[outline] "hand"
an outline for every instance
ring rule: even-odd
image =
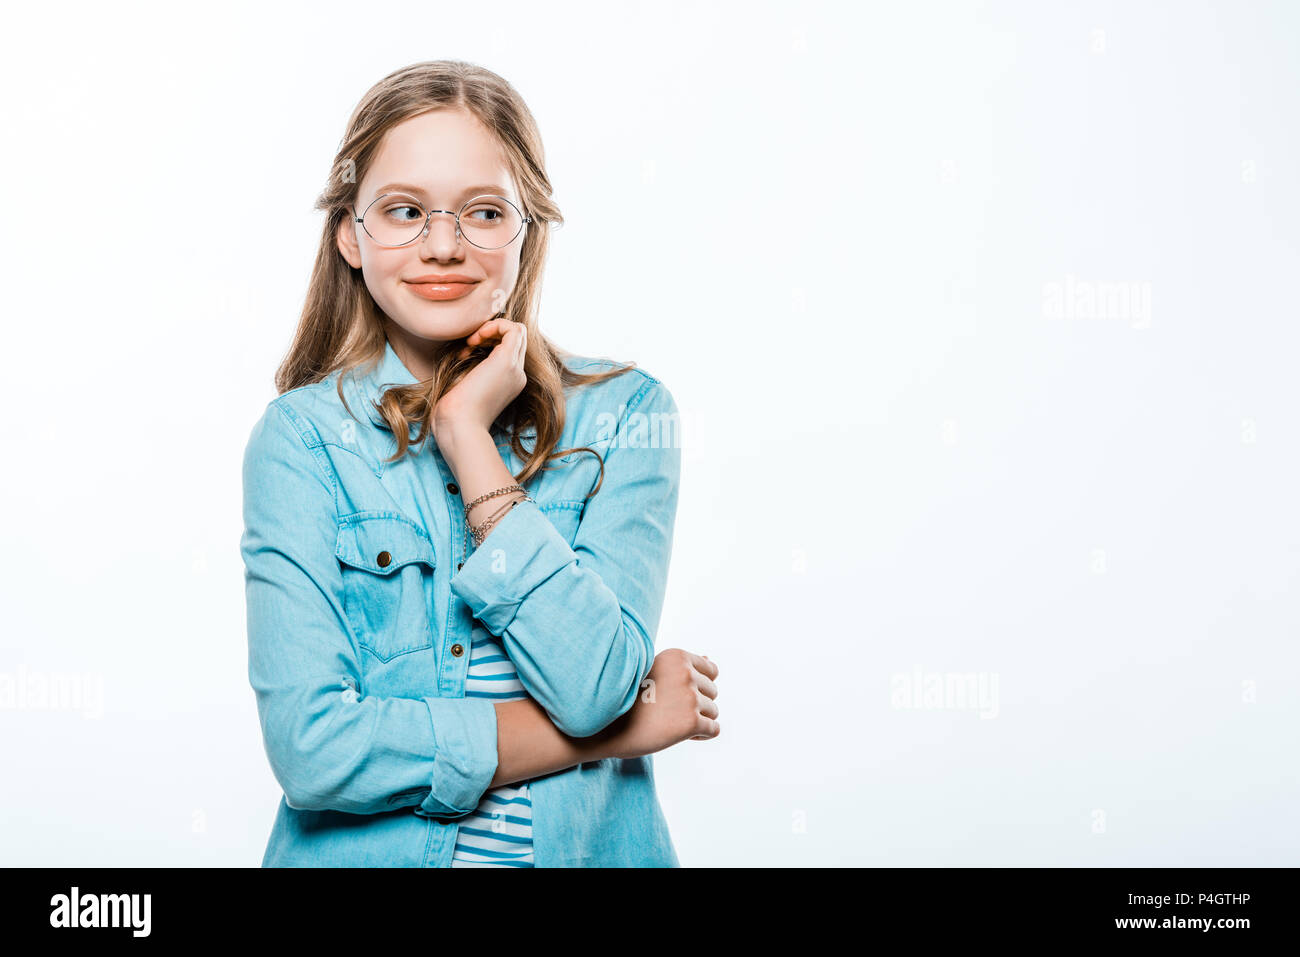
[[[719,674],[718,666],[706,658],[677,648],[671,648],[657,655],[645,682],[632,708],[607,728],[610,755],[619,758],[632,758],[658,752],[685,740],[705,740],[714,738],[721,732],[716,702],[717,690],[714,680]]]
[[[439,435],[465,428],[488,432],[503,410],[520,394],[527,383],[524,361],[527,347],[527,330],[523,324],[502,318],[488,320],[467,338],[467,345],[460,350],[459,358],[467,358],[474,348],[493,342],[490,353],[440,399],[434,411],[432,426],[435,441],[439,441]]]

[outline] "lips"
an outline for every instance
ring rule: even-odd
[[[479,279],[462,274],[428,274],[404,280],[410,283],[421,284],[429,283],[433,284],[464,283],[477,283]]]
[[[427,300],[451,300],[460,298],[469,294],[475,287],[477,282],[468,280],[443,280],[438,281],[406,281],[413,293]]]

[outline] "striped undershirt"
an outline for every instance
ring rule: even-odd
[[[528,781],[487,789],[474,812],[461,819],[451,867],[533,867],[532,808]],[[517,676],[516,670],[496,637],[475,621],[472,636],[471,658],[466,679],[465,696],[503,701],[524,699],[528,696]]]

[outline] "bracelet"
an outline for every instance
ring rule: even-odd
[[[490,518],[478,525],[471,525],[466,523],[476,549],[484,540],[490,531],[500,520],[499,516],[506,514],[518,505],[526,501],[535,502],[533,498],[525,492],[525,497],[508,503]]]
[[[495,521],[506,511],[514,505],[516,500],[512,500],[505,503],[483,521],[486,522],[491,522]]]
[[[485,494],[480,496],[471,502],[465,505],[464,512],[467,523],[469,519],[470,513],[473,507],[493,497],[508,493],[514,491],[526,491],[522,485],[515,484]]]
[[[466,526],[472,533],[477,532],[484,533],[499,521],[501,516],[517,505],[524,501],[535,501],[526,492],[524,498],[513,500],[504,504],[490,516],[482,522],[475,525],[467,521]],[[482,539],[483,535],[479,534],[476,544]]]
[[[485,521],[493,521],[498,518],[498,516],[511,507],[512,502],[516,500],[512,498],[510,502],[506,502],[484,520]],[[465,519],[465,524],[467,527],[471,527],[471,522],[469,519]],[[482,525],[482,520],[478,524]]]
[[[467,529],[471,529],[475,527],[481,526],[488,522],[494,522],[498,520],[501,515],[515,504],[516,499],[505,503],[494,512],[481,522],[476,525],[470,522],[468,516],[465,522]],[[524,495],[527,500],[528,494],[525,490]]]

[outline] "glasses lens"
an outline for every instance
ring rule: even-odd
[[[519,233],[522,226],[522,216],[513,204],[501,197],[486,195],[472,199],[466,203],[460,214],[460,225],[462,234],[467,241],[481,248],[493,249],[508,245]]]
[[[377,242],[384,245],[402,245],[417,238],[424,227],[425,212],[417,199],[406,194],[393,193],[382,196],[372,203],[364,214],[363,225],[367,233]]]

